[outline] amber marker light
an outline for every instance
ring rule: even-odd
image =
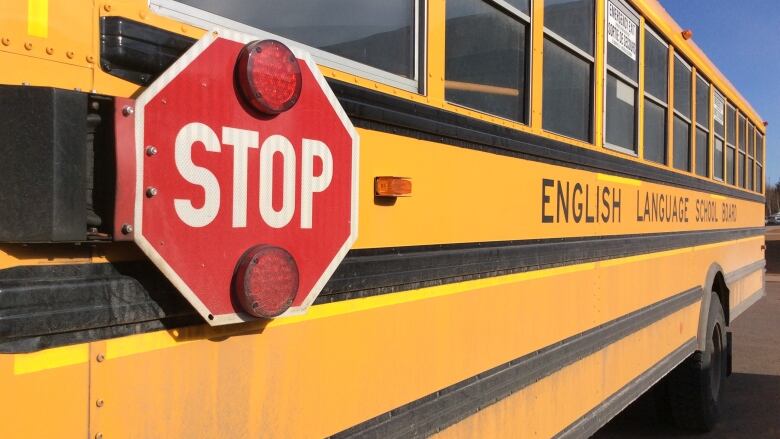
[[[407,197],[412,195],[412,183],[411,179],[403,177],[381,176],[375,178],[375,195],[381,197]]]
[[[693,31],[690,29],[686,29],[681,32],[683,39],[687,40],[691,39],[693,35]]]

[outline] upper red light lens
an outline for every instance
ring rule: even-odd
[[[248,103],[256,109],[267,114],[278,114],[291,108],[297,101],[300,95],[302,83],[301,71],[297,59],[289,48],[280,42],[274,40],[253,41],[243,48],[238,60],[238,81],[242,92]]]
[[[299,284],[299,272],[294,259],[287,251],[281,248],[267,245],[259,245],[248,250],[239,261],[236,272],[236,278],[234,284],[234,293],[245,312],[257,317],[268,318],[275,317],[285,312],[291,305],[297,293]]]

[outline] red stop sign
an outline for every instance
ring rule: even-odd
[[[252,318],[234,296],[239,271],[262,260],[260,256],[241,261],[251,249],[270,247],[291,258],[297,269],[297,289],[293,290],[291,306],[282,315],[302,313],[310,306],[357,237],[357,201],[358,135],[308,53],[292,47],[301,71],[302,85],[299,99],[290,109],[274,116],[264,115],[249,107],[235,82],[237,60],[243,47],[256,38],[217,30],[202,38],[135,101],[136,179],[134,225],[135,242],[211,325],[241,322]],[[279,273],[273,262],[257,274],[272,277]],[[282,276],[288,279],[290,274],[282,269]]]

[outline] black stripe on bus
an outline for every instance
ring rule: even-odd
[[[626,407],[649,389],[675,367],[681,363],[695,350],[697,345],[695,339],[691,339],[629,383],[589,412],[570,425],[554,437],[558,439],[567,438],[581,438],[590,437]]]
[[[462,281],[567,265],[631,256],[763,235],[764,228],[739,229],[630,235],[494,242],[470,244],[451,244],[383,249],[352,250],[339,267],[323,290],[315,303],[324,303]]]
[[[199,315],[148,260],[132,262],[60,265],[22,266],[0,270],[0,352],[27,352],[52,347],[202,323]],[[342,263],[315,303],[319,304],[532,270],[603,260],[726,241],[761,235],[764,228],[741,229],[602,237],[471,243],[413,247],[353,250]]]
[[[397,408],[336,434],[333,438],[398,438],[423,437],[433,434],[468,417],[480,410],[620,340],[700,300],[702,296],[702,287],[696,287],[566,339],[560,342],[523,356]],[[685,344],[684,356],[690,355],[695,349],[695,339]],[[670,367],[662,371],[662,375],[669,371]]]
[[[359,127],[508,156],[591,171],[601,172],[753,201],[763,202],[764,196],[736,188],[682,174],[593,150],[575,146],[567,143],[491,123],[335,80],[329,79],[329,84],[355,125]]]

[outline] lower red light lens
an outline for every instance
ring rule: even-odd
[[[236,272],[236,277],[233,288],[234,293],[245,312],[257,317],[266,318],[275,317],[285,312],[291,305],[297,293],[299,284],[299,274],[296,262],[290,254],[282,248],[265,245],[259,245],[248,250],[239,261]]]
[[[291,108],[297,101],[300,95],[302,84],[301,70],[298,61],[290,49],[280,42],[273,40],[264,40],[249,43],[242,50],[238,60],[237,71],[237,79],[240,88],[247,102],[256,109],[267,114],[278,114]]]

